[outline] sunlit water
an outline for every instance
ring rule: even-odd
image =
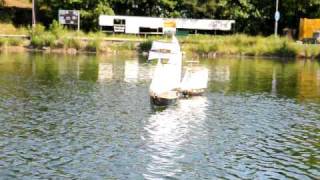
[[[320,175],[320,66],[318,62],[298,61],[231,59],[201,60],[201,66],[209,68],[209,88],[204,96],[180,100],[178,105],[161,110],[152,109],[149,102],[148,89],[154,66],[137,57],[112,56],[108,57],[17,54],[0,54],[0,179],[71,179],[223,179],[319,179]]]

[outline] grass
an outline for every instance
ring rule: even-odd
[[[137,36],[131,35],[114,35],[106,34],[102,32],[93,32],[85,33],[81,31],[79,32],[75,31],[71,31],[64,28],[55,21],[54,21],[47,31],[45,29],[43,25],[37,25],[32,31],[30,28],[29,35],[31,36],[31,40],[30,45],[36,48],[50,47],[51,48],[65,48],[63,49],[73,48],[82,51],[98,52],[102,51],[106,51],[107,48],[113,50],[136,50],[137,48],[136,44],[132,41],[117,43],[111,43],[107,44],[103,42],[103,40],[114,39],[125,39],[141,41],[143,39]]]
[[[305,57],[312,58],[320,56],[320,45],[303,45],[299,44],[292,40],[288,39],[284,37],[276,38],[273,36],[268,37],[256,36],[251,36],[240,34],[235,35],[221,36],[197,35],[189,35],[189,36],[180,38],[180,41],[183,45],[183,50],[188,52],[194,52],[200,55],[205,56],[213,52],[225,55],[236,55],[259,56],[267,56],[290,57]]]
[[[0,22],[0,34],[6,34],[17,35],[21,35],[28,34],[28,28],[24,27],[15,27],[13,24],[3,23]]]
[[[89,51],[94,52],[98,52],[102,49],[101,47],[101,43],[102,45],[101,39],[97,38],[94,39],[89,41],[86,46],[86,50]]]
[[[152,43],[152,41],[150,40],[146,40],[148,41],[145,41],[139,44],[139,48],[138,46],[139,52],[147,52],[151,49]]]
[[[15,46],[23,46],[25,44],[25,40],[20,38],[1,38],[0,41],[0,47]]]
[[[108,50],[127,50],[143,52],[147,52],[150,50],[153,40],[170,40],[170,38],[166,36],[149,36],[147,37],[135,35],[121,34],[108,34],[101,32],[91,32],[87,33],[68,30],[62,27],[58,22],[54,21],[50,27],[46,30],[44,26],[38,24],[35,29],[23,27],[15,27],[10,24],[0,24],[0,34],[28,34],[31,38],[29,45],[35,48],[41,49],[45,47],[66,49],[73,48],[79,51],[102,52],[108,52]],[[320,49],[319,45],[299,44],[292,40],[283,37],[277,38],[273,36],[268,37],[258,36],[250,36],[242,34],[236,34],[234,35],[221,36],[199,35],[190,35],[179,38],[183,51],[209,57],[213,54],[224,55],[268,56],[291,57],[320,58]],[[0,38],[0,46],[16,46],[27,45],[26,40],[15,38]],[[122,40],[123,42],[112,43],[103,41],[104,40]]]

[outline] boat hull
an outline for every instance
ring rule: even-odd
[[[204,91],[204,89],[194,89],[190,90],[185,90],[181,91],[181,93],[184,97],[195,96],[199,96],[203,95]]]
[[[177,102],[177,98],[167,98],[152,96],[150,96],[150,101],[153,105],[160,106],[166,106],[173,105]]]

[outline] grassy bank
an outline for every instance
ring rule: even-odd
[[[256,36],[250,36],[239,34],[236,35],[222,36],[194,35],[192,35],[185,37],[179,39],[183,45],[183,49],[187,52],[193,52],[202,56],[230,55],[253,56],[271,56],[280,57],[303,58],[320,58],[320,45],[301,44],[289,39],[282,37],[277,38],[273,36],[268,37]]]
[[[51,51],[54,52],[64,52],[68,53],[85,52],[105,53],[125,50],[139,52],[148,52],[151,47],[152,40],[165,39],[169,39],[164,36],[148,36],[148,37],[132,35],[120,34],[115,35],[102,33],[103,32],[87,33],[67,30],[61,26],[56,21],[47,29],[38,24],[35,29],[25,28],[15,28],[11,25],[1,26],[0,34],[29,34],[30,40],[18,38],[0,38],[0,49],[6,49],[3,47],[12,46],[28,47],[30,49]],[[274,36],[267,37],[257,36],[249,36],[241,34],[235,35],[220,36],[200,35],[191,35],[178,38],[183,50],[189,54],[200,56],[210,57],[231,55],[236,56],[262,56],[279,57],[320,59],[320,45],[309,45],[301,44],[289,39],[281,37],[276,39]]]

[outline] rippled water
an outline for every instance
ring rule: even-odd
[[[162,110],[154,110],[149,106],[148,87],[154,66],[136,57],[114,56],[101,57],[89,56],[73,56],[30,54],[0,54],[0,179],[56,179],[172,179],[319,179],[320,175],[320,66],[318,62],[305,61],[255,60],[233,60],[229,59],[201,60],[201,65],[208,68],[210,73],[209,89],[204,96],[181,100],[178,105]]]

